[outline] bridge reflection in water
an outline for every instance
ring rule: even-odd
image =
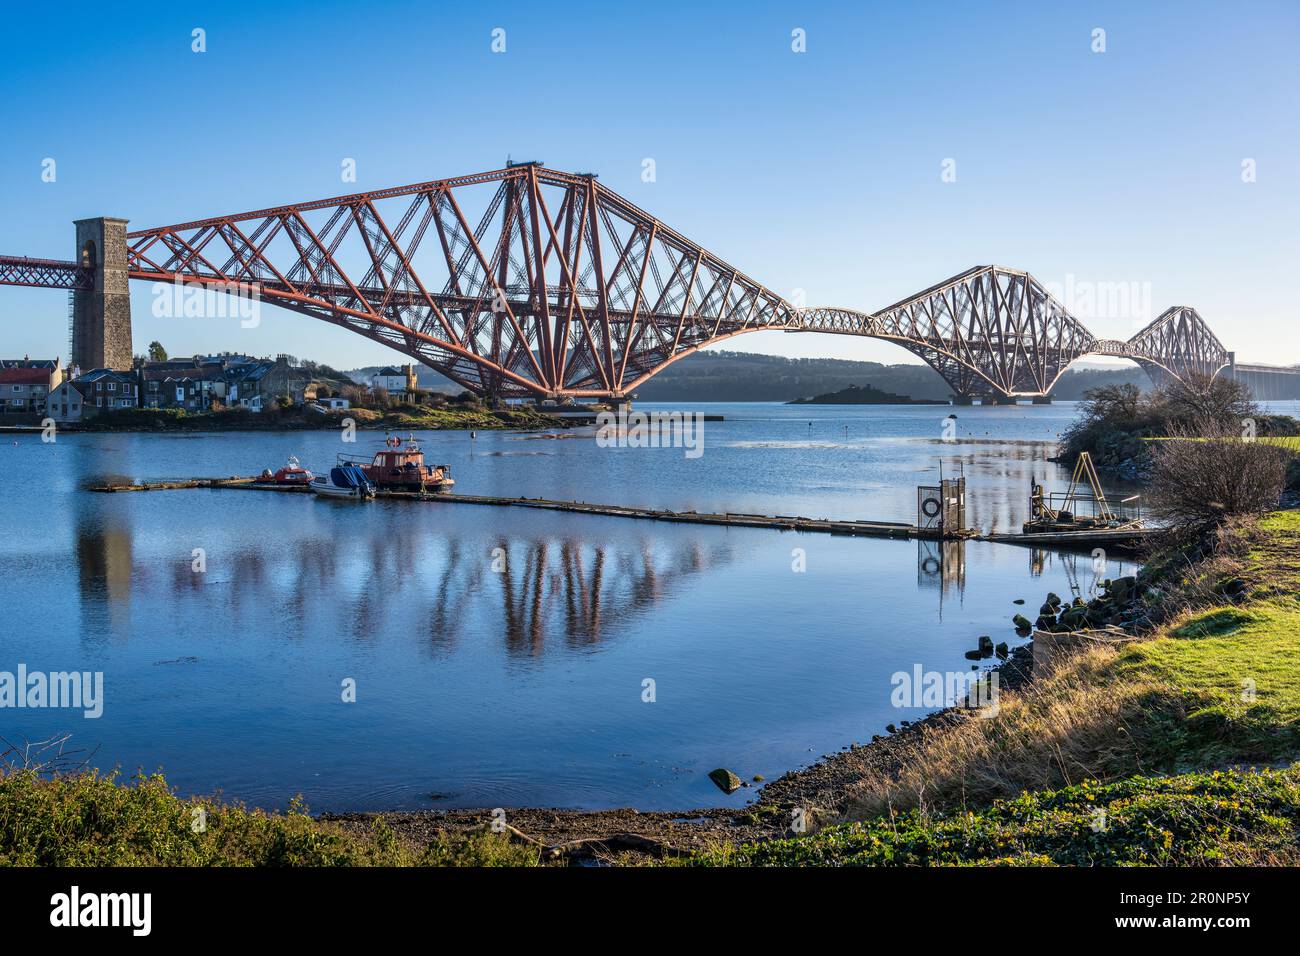
[[[424,622],[423,636],[436,651],[451,651],[466,634],[468,624],[500,634],[511,654],[542,655],[550,641],[561,640],[570,648],[595,645],[623,630],[636,617],[669,600],[695,575],[724,567],[733,560],[732,546],[725,542],[710,545],[693,538],[669,544],[648,539],[592,542],[575,536],[495,537],[487,548],[472,547],[458,537],[434,538],[415,534],[374,536],[354,550],[340,549],[337,540],[317,535],[250,545],[245,541],[233,557],[216,550],[205,553],[206,571],[196,574],[191,550],[180,548],[158,554],[149,535],[142,549],[129,522],[84,511],[79,515],[75,545],[84,630],[97,634],[106,617],[113,633],[127,636],[133,599],[149,604],[165,592],[173,606],[191,608],[205,598],[220,609],[221,618],[210,626],[236,631],[259,620],[269,606],[285,624],[282,636],[309,639],[309,622],[324,605],[346,604],[345,621],[353,639],[366,643],[386,640],[411,620]]]
[[[511,655],[540,656],[557,640],[569,650],[595,646],[630,629],[637,618],[671,600],[695,576],[727,567],[737,557],[730,542],[709,543],[694,537],[671,543],[649,539],[588,541],[576,536],[498,537],[475,540],[473,546],[458,537],[377,536],[353,551],[341,550],[335,540],[319,534],[242,546],[235,555],[206,552],[207,571],[195,573],[191,550],[174,549],[159,555],[151,535],[137,543],[131,523],[82,512],[75,544],[83,623],[88,638],[107,622],[115,635],[129,635],[133,601],[152,607],[161,597],[195,621],[196,602],[206,602],[212,627],[235,632],[264,626],[266,609],[273,608],[285,638],[310,641],[313,622],[323,615],[362,644],[379,643],[413,630],[437,653],[450,653],[472,632],[499,634]],[[963,602],[966,580],[966,541],[916,541],[917,589],[935,594],[941,620],[946,602]],[[1035,575],[1051,560],[1070,560],[1070,556],[1044,557],[1035,552]]]

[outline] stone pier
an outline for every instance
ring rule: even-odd
[[[126,233],[127,220],[109,217],[99,217],[75,221],[78,262],[94,270],[94,288],[89,290],[78,290],[73,292],[71,364],[85,372],[95,368],[131,370],[133,358]]]

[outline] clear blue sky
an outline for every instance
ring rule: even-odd
[[[508,155],[587,172],[780,293],[806,289],[808,303],[874,310],[975,264],[991,262],[1027,269],[1048,284],[1130,283],[1151,298],[1145,313],[1086,318],[1095,334],[1123,338],[1170,304],[1194,304],[1243,361],[1300,362],[1296,276],[1300,253],[1300,5],[1294,2],[817,4],[485,4],[300,2],[179,4],[142,1],[129,4],[8,5],[0,41],[0,253],[73,258],[73,218],[124,215],[137,228],[499,167]],[[175,355],[229,348],[263,355],[283,351],[345,367],[391,361],[395,353],[323,323],[267,307],[260,329],[240,329],[237,320],[154,319],[144,285],[134,291],[137,351],[156,337]],[[66,300],[60,292],[0,287],[0,354],[48,355],[67,351]],[[762,333],[727,342],[726,348],[910,362],[910,354],[885,343],[843,337]],[[342,158],[357,159],[357,185],[340,183]],[[190,52],[194,27],[206,29],[207,53]],[[494,27],[506,29],[507,53],[489,49]],[[57,160],[57,181],[41,182],[42,159]],[[807,53],[790,51],[794,28],[806,30]],[[645,157],[657,161],[657,182],[640,181]],[[1092,53],[1094,28],[1106,30],[1106,53]],[[1256,182],[1242,183],[1244,159],[1255,160]],[[956,182],[942,182],[942,163],[956,160]]]

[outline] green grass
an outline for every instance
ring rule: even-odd
[[[1137,776],[1106,785],[1091,781],[1053,791],[1026,794],[977,810],[928,815],[914,809],[901,815],[830,827],[809,836],[719,848],[692,859],[694,865],[716,866],[1137,865],[1142,866],[1293,865],[1300,860],[1300,768],[1252,772],[1220,771],[1164,777]]]
[[[493,833],[440,838],[421,848],[404,845],[380,819],[360,833],[311,818],[297,803],[284,814],[267,813],[213,800],[179,799],[160,776],[138,777],[125,786],[112,777],[90,773],[44,779],[29,771],[0,773],[0,865],[53,866],[453,866],[535,865],[538,853]]]
[[[1300,436],[1258,436],[1254,441],[1276,446],[1295,453],[1300,453]],[[1167,436],[1145,436],[1140,440],[1148,442],[1183,441],[1193,441],[1200,442],[1211,441],[1209,437],[1187,438],[1171,438]]]
[[[1243,605],[1207,609],[1190,616],[1160,639],[1136,645],[1117,660],[1116,671],[1126,677],[1151,680],[1180,692],[1190,703],[1182,760],[1193,766],[1234,759],[1287,759],[1300,753],[1300,511],[1274,512],[1260,520],[1242,570],[1261,596]]]

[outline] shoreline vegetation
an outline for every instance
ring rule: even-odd
[[[1098,467],[1128,480],[1140,480],[1148,476],[1153,466],[1154,439],[1185,437],[1208,428],[1217,434],[1279,441],[1300,436],[1300,421],[1291,416],[1266,414],[1252,398],[1248,388],[1235,380],[1218,377],[1211,380],[1195,378],[1186,383],[1174,380],[1147,393],[1130,384],[1111,385],[1085,391],[1077,418],[1062,436],[1058,461],[1072,464],[1081,452],[1088,451]]]
[[[396,431],[419,430],[492,430],[496,429],[535,430],[571,426],[572,422],[527,406],[495,408],[469,403],[442,406],[398,405],[382,410],[365,408],[312,412],[296,409],[270,409],[257,413],[241,408],[195,413],[177,409],[118,409],[105,411],[85,422],[61,425],[60,429],[72,432],[150,432],[173,431],[196,432],[249,431],[339,430],[350,420],[358,429]]]
[[[503,821],[485,809],[312,815],[298,801],[279,814],[210,799],[177,797],[159,775],[122,783],[112,776],[12,766],[0,774],[0,863],[43,865],[559,865],[581,861],[633,865],[1300,865],[1300,502],[1290,489],[1300,452],[1285,443],[1245,441],[1235,433],[1234,407],[1224,420],[1201,417],[1153,445],[1148,473],[1157,502],[1178,516],[1137,575],[1105,583],[1100,594],[1066,604],[1048,594],[1033,625],[1036,643],[1069,631],[1070,648],[1056,650],[1040,673],[1038,648],[1020,647],[999,667],[1000,693],[993,717],[955,706],[843,750],[764,785],[747,807],[668,813],[509,808]],[[1027,632],[1028,619],[1015,613],[1030,595],[1008,595],[1007,627]]]

